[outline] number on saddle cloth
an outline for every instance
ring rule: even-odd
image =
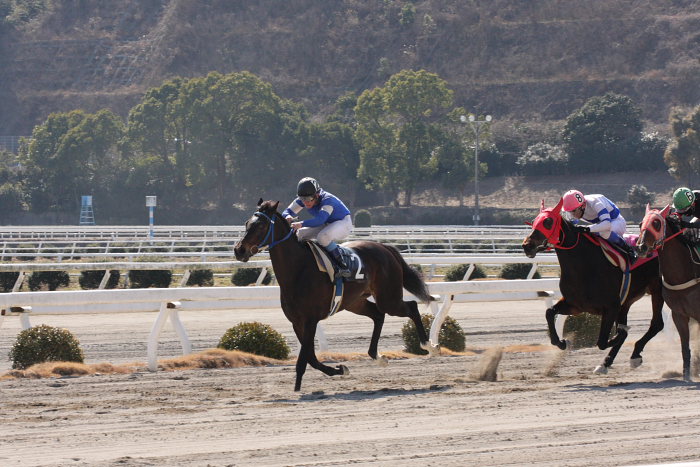
[[[360,280],[364,279],[364,269],[363,264],[359,256],[351,249],[343,246],[339,246],[340,251],[343,259],[348,268],[352,273],[350,277],[346,279],[347,281],[354,280]]]

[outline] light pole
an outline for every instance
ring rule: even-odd
[[[479,211],[479,188],[478,184],[479,164],[478,154],[479,146],[479,138],[482,126],[492,121],[492,116],[487,114],[483,120],[477,119],[472,113],[469,116],[461,115],[459,120],[463,123],[469,122],[471,128],[475,135],[475,173],[474,177],[475,183],[475,213],[473,216],[474,225],[479,225],[480,218]]]
[[[149,209],[149,238],[152,243],[154,239],[154,210],[157,204],[157,196],[146,196],[146,205]]]

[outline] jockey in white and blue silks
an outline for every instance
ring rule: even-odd
[[[579,190],[569,190],[563,196],[563,210],[571,214],[577,230],[594,233],[606,239],[629,255],[632,262],[636,261],[636,251],[622,238],[626,231],[626,222],[619,209],[611,200],[601,194],[583,195]],[[578,223],[579,218],[588,221],[592,225],[582,225]]]
[[[341,200],[332,194],[322,190],[317,181],[313,178],[305,177],[299,181],[297,189],[297,198],[284,210],[282,214],[296,232],[299,240],[307,240],[314,239],[329,252],[336,263],[338,270],[336,274],[342,277],[350,277],[351,273],[344,261],[340,250],[336,242],[344,240],[352,231],[353,225],[350,211]],[[292,221],[304,207],[314,217],[303,221]]]

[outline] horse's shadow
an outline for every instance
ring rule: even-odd
[[[617,383],[605,386],[589,385],[578,384],[567,386],[567,390],[571,392],[579,392],[594,391],[603,392],[623,390],[655,389],[660,390],[664,390],[678,387],[696,390],[700,390],[700,382],[690,382],[679,379],[665,379],[660,381],[650,382]]]
[[[287,398],[267,400],[267,402],[278,403],[311,402],[322,400],[376,400],[396,396],[417,395],[447,391],[453,386],[449,385],[432,385],[427,388],[408,389],[402,388],[384,388],[377,390],[357,390],[328,394],[323,391],[315,391],[310,394],[303,394],[297,399],[291,399]]]

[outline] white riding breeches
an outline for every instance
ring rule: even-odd
[[[608,239],[610,236],[610,232],[613,231],[619,235],[622,239],[626,231],[626,221],[620,214],[618,217],[610,221],[610,229],[598,230],[600,231],[595,232],[603,238]],[[599,226],[605,223],[601,223],[596,225]],[[594,231],[593,227],[590,231]]]
[[[349,214],[342,219],[332,223],[314,227],[303,227],[297,231],[297,236],[300,241],[307,240],[316,239],[319,244],[325,248],[327,246],[333,241],[340,242],[346,238],[351,232],[353,228],[352,220]]]

